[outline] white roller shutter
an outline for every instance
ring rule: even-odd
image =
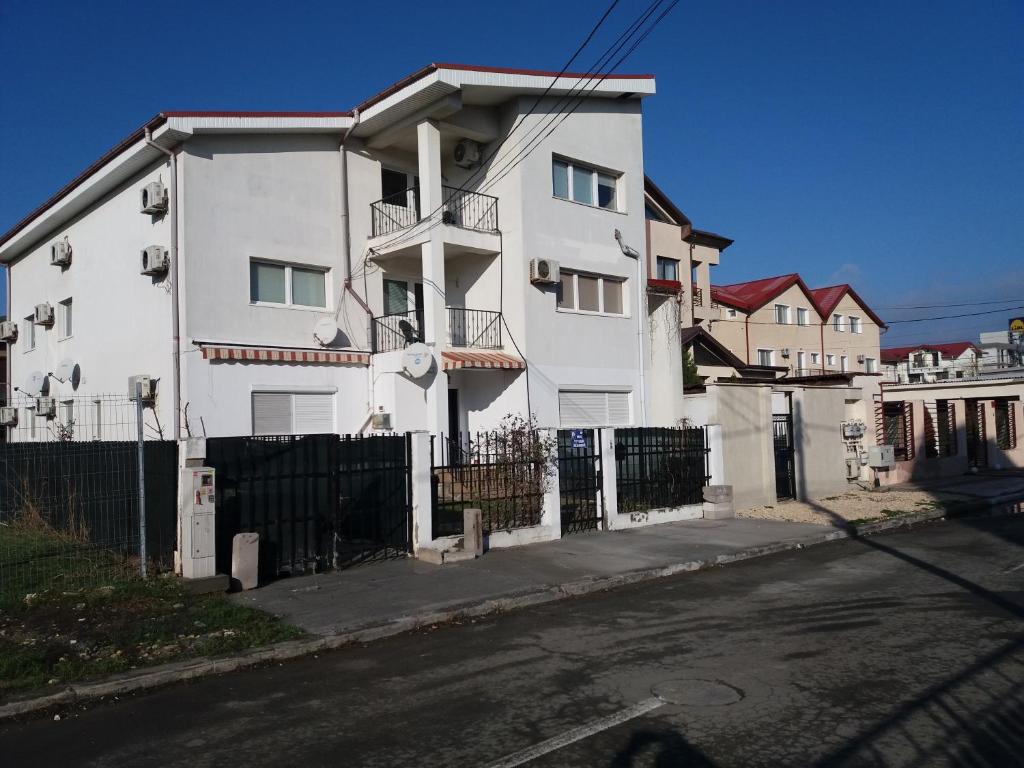
[[[292,430],[292,412],[291,393],[283,392],[254,392],[252,395],[253,435],[262,435],[291,434]]]
[[[608,411],[607,416],[607,426],[629,426],[632,422],[630,404],[630,393],[621,391],[607,392]]]
[[[334,432],[334,393],[272,391],[274,392],[252,392],[253,435],[276,435],[330,433]]]
[[[330,433],[334,431],[334,395],[329,393],[295,393],[294,398],[294,433],[299,434]]]
[[[630,392],[623,391],[566,390],[560,390],[559,395],[559,414],[561,427],[602,427],[625,426],[631,424]]]

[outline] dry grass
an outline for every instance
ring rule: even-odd
[[[875,520],[928,510],[962,498],[954,494],[936,493],[914,490],[865,490],[858,487],[838,494],[809,502],[793,501],[738,510],[737,515],[741,517],[831,525],[839,521],[856,522]]]

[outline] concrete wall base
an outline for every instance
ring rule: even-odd
[[[621,513],[609,518],[609,530],[621,530],[665,523],[699,519],[705,516],[701,504],[696,504],[678,507],[657,509],[631,513]]]

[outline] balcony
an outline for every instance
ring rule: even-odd
[[[470,309],[458,307],[447,307],[448,337],[448,347],[489,350],[502,350],[502,317],[500,312]],[[424,331],[424,319],[422,309],[374,317],[371,326],[371,348],[373,353],[399,351],[413,343],[426,341]]]
[[[440,223],[472,231],[492,233],[498,231],[498,209],[496,197],[442,185],[442,204],[440,214]],[[419,212],[419,188],[410,188],[385,197],[371,204],[371,237],[374,238],[395,233],[415,226],[421,219]]]
[[[415,310],[402,313],[394,313],[373,318],[371,328],[371,348],[373,353],[380,353],[401,350],[412,343],[424,341],[424,323],[422,310]]]

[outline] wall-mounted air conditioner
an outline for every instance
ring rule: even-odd
[[[50,252],[50,263],[54,266],[65,267],[70,266],[72,257],[72,248],[66,238],[65,240],[56,242],[51,245]]]
[[[550,259],[532,259],[529,266],[530,274],[530,282],[536,284],[557,284],[560,280],[560,276],[559,265],[557,261]]]
[[[37,397],[35,400],[36,414],[38,417],[53,418],[56,416],[56,400],[52,397]]]
[[[141,212],[145,214],[154,214],[165,213],[168,209],[168,198],[167,191],[164,185],[161,181],[155,181],[147,184],[141,189]]]
[[[36,305],[34,309],[34,318],[33,322],[38,325],[49,326],[53,324],[54,320],[54,313],[53,306],[48,303],[42,303]]]
[[[865,355],[859,355],[858,354],[857,359],[858,364],[864,364],[866,359]]]
[[[135,401],[137,392],[137,384],[141,386],[141,393],[143,402],[155,399],[157,391],[157,380],[147,375],[135,375],[128,378],[128,395],[130,400]]]
[[[9,427],[16,427],[18,423],[18,409],[15,407],[0,407],[0,426]]]
[[[391,414],[386,412],[377,412],[372,414],[371,423],[373,429],[378,430],[391,430]]]
[[[140,273],[144,275],[158,275],[166,273],[169,269],[170,261],[168,250],[158,245],[151,245],[141,251],[141,260]]]
[[[13,342],[17,340],[18,336],[18,324],[12,321],[4,321],[0,323],[0,340],[7,342]]]
[[[463,138],[456,146],[454,150],[453,156],[455,164],[464,168],[472,168],[479,164],[481,153],[481,146],[478,142]]]

